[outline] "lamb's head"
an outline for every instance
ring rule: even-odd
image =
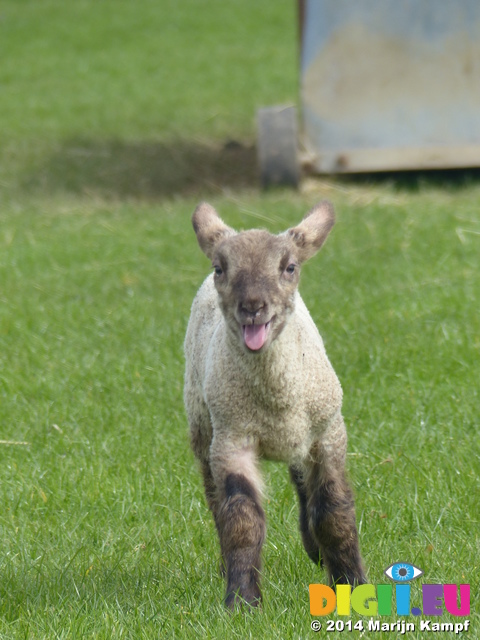
[[[215,286],[219,295],[219,302],[230,332],[247,351],[258,352],[266,350],[282,331],[294,309],[295,294],[299,280],[300,268],[303,262],[314,255],[321,247],[334,223],[334,213],[332,205],[324,200],[313,208],[304,218],[299,225],[279,235],[274,235],[262,230],[251,230],[237,233],[222,221],[213,207],[206,203],[199,204],[193,215],[192,222],[201,249],[212,260]]]

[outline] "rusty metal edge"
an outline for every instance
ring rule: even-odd
[[[320,153],[305,152],[301,154],[300,159],[301,164],[308,167],[311,171],[319,173],[355,173],[384,171],[480,167],[480,145],[463,145],[461,146],[446,146],[414,148],[358,149],[349,149]]]

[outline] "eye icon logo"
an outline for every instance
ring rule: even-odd
[[[417,578],[424,573],[421,569],[409,563],[398,562],[391,565],[384,571],[385,575],[394,581],[399,583],[403,583],[408,582]]]

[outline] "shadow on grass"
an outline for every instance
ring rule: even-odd
[[[185,141],[163,142],[128,142],[120,140],[99,141],[87,139],[74,139],[66,142],[24,173],[21,188],[36,193],[50,194],[65,192],[81,195],[94,195],[114,199],[136,198],[147,199],[162,199],[167,197],[197,195],[201,193],[220,193],[227,189],[238,189],[256,186],[258,182],[256,147],[233,141],[222,144]]]
[[[426,188],[443,189],[451,191],[480,184],[480,169],[475,167],[470,169],[443,169],[398,171],[358,174],[344,174],[335,176],[337,181],[345,185],[382,186],[390,186],[399,191],[416,193]]]
[[[75,195],[91,195],[109,199],[139,199],[156,200],[178,196],[199,196],[261,186],[255,145],[231,141],[223,143],[177,140],[165,142],[134,141],[130,142],[117,139],[97,140],[85,138],[77,138],[68,140],[43,154],[41,160],[24,167],[20,189],[38,194],[71,193]],[[414,193],[426,188],[445,189],[451,191],[480,184],[480,169],[453,169],[449,170],[430,170],[357,174],[344,174],[331,176],[337,183],[345,185],[389,186],[398,191]]]

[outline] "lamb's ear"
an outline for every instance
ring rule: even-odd
[[[226,225],[221,219],[213,207],[207,203],[203,202],[197,206],[192,217],[192,224],[197,237],[198,242],[203,252],[211,259],[213,259],[215,248],[221,241],[227,237],[235,234],[235,231]]]
[[[297,248],[299,261],[302,262],[313,256],[320,248],[323,244],[335,222],[335,215],[333,206],[329,201],[325,200],[319,203],[309,211],[300,224],[286,232],[291,237]]]

